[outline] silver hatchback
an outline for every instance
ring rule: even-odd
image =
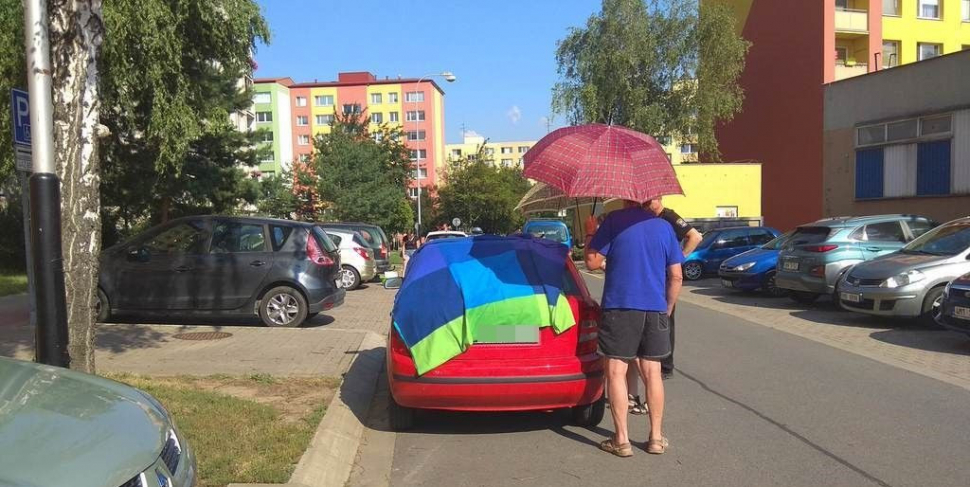
[[[846,310],[875,315],[910,318],[919,317],[929,324],[939,319],[945,286],[954,279],[970,271],[970,218],[966,217],[942,225],[928,232],[905,246],[899,251],[853,266],[839,283],[837,289],[840,302]]]

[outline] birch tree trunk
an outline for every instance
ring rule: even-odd
[[[98,59],[104,31],[101,0],[48,0],[53,92],[54,144],[57,173],[61,181],[62,243],[69,336],[68,350],[71,357],[71,368],[94,373],[95,365],[94,348],[97,290],[101,233],[99,188],[100,184],[98,152],[99,122]]]

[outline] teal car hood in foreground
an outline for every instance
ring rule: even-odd
[[[167,414],[136,389],[106,379],[61,368],[8,359],[0,357],[0,481],[0,486],[33,486],[110,487],[122,485],[158,459],[170,427]]]

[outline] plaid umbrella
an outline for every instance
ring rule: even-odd
[[[585,197],[616,198],[643,202],[663,195],[684,194],[675,172],[661,145],[650,136],[621,126],[598,124],[590,124],[563,128],[553,131],[542,139],[524,155],[524,176],[542,182],[559,189],[567,196],[573,198]]]
[[[597,198],[588,197],[578,198],[571,198],[567,196],[559,189],[541,182],[537,182],[520,200],[515,210],[523,212],[524,214],[562,210],[570,207],[591,206],[600,203],[609,203],[609,198],[605,201]]]

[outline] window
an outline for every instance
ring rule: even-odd
[[[687,144],[682,144],[681,147],[681,153],[684,154],[692,154],[697,152],[697,149],[696,144],[689,143]]]
[[[970,0],[961,0],[961,18],[963,22],[970,22]]]
[[[427,174],[427,169],[425,168],[420,168],[416,169],[412,169],[412,178],[415,179],[425,179],[428,177]]]
[[[900,15],[900,0],[883,0],[883,15],[898,16]]]
[[[941,0],[918,0],[918,11],[917,15],[919,18],[934,19],[940,19],[940,6]]]
[[[663,146],[667,146],[671,144],[672,140],[672,138],[668,135],[664,135],[660,136],[656,139],[659,144]]]
[[[272,102],[272,98],[270,93],[256,93],[254,97],[254,103],[259,104],[267,104]]]
[[[919,59],[920,61],[933,58],[941,55],[942,46],[939,44],[923,43],[919,43],[918,46]]]
[[[513,163],[513,160],[511,159],[507,159],[507,158],[501,160],[501,165],[504,167],[511,167]]]
[[[270,163],[275,162],[275,153],[271,150],[269,150],[261,154],[260,162],[263,163]]]
[[[191,220],[186,222],[182,222],[164,230],[144,243],[142,247],[152,255],[201,254],[204,249],[205,236],[204,223],[200,220]]]
[[[277,251],[281,249],[292,232],[293,227],[272,225],[270,227],[271,239],[274,251]]]
[[[883,41],[883,48],[882,57],[883,68],[887,68],[894,67],[899,65],[899,51],[900,45],[899,41]]]
[[[334,95],[320,95],[315,97],[314,106],[334,106]]]
[[[361,108],[360,104],[344,104],[342,108],[342,113],[346,115],[353,114],[361,114]]]
[[[272,112],[263,111],[261,112],[256,112],[256,121],[260,123],[272,122],[273,118],[272,116]]]
[[[749,231],[750,244],[759,246],[768,243],[776,237],[772,233],[767,230],[763,229],[754,229]]]
[[[259,131],[258,141],[264,143],[271,143],[274,139],[274,135],[272,131],[267,130]]]
[[[407,111],[406,114],[406,121],[426,121],[425,115],[425,111]]]
[[[295,98],[295,102],[297,107],[306,107],[307,105],[307,98],[305,97],[299,97],[299,96]]]
[[[392,122],[399,122],[399,112],[394,111],[396,112],[389,112],[389,121]]]
[[[307,126],[309,123],[309,117],[304,115],[305,116],[297,116],[296,119],[296,125],[299,126]]]
[[[373,123],[378,124],[383,123],[383,113],[377,112],[371,114],[371,123]]]
[[[298,137],[297,141],[298,145],[309,145],[310,141],[310,136],[308,135],[298,135]]]
[[[922,136],[941,134],[945,134],[951,132],[952,118],[950,114],[932,117],[925,117],[920,120],[920,131]]]
[[[452,149],[451,153],[452,157],[459,158],[462,156],[462,150],[460,149]]]
[[[906,238],[902,228],[899,222],[882,222],[884,223],[869,224],[864,227],[865,236],[864,241],[887,242],[907,242]]]
[[[382,102],[382,94],[380,93],[372,93],[371,96],[371,104],[381,104]]]
[[[333,114],[328,114],[324,115],[316,115],[315,118],[316,125],[328,125],[333,122],[335,118]]]
[[[493,156],[495,152],[495,149],[493,148],[486,148],[485,151],[486,154],[490,156]]]
[[[407,140],[412,141],[422,141],[426,139],[426,131],[422,130],[417,131],[411,131],[407,132]]]
[[[528,146],[519,146],[518,149],[518,153],[522,154],[528,152],[529,148]]]
[[[384,139],[384,134],[381,132],[376,132],[372,134],[373,141],[380,142]]]
[[[736,218],[738,215],[738,206],[716,206],[716,216],[719,218]]]
[[[309,162],[310,160],[310,155],[305,153],[303,154],[299,154],[299,161],[302,162]]]
[[[914,238],[917,238],[935,227],[927,220],[912,220],[907,222],[909,228]]]
[[[886,125],[883,124],[861,127],[857,129],[857,145],[860,146],[884,143],[886,140]]]
[[[876,149],[856,150],[855,186],[856,198],[861,199],[882,198],[884,189],[884,152],[882,148],[874,148]]]
[[[245,252],[265,252],[265,238],[262,225],[220,221],[214,227],[210,252],[215,254]]]
[[[410,158],[413,160],[421,160],[426,159],[427,155],[427,149],[422,149],[418,150],[412,149],[410,152]]]
[[[389,93],[388,94],[388,102],[391,103],[398,103],[399,99],[398,98],[398,93],[396,92],[391,92]]]
[[[837,9],[843,9],[843,10],[848,8],[848,0],[835,0],[835,4]]]
[[[408,188],[408,194],[410,198],[417,198],[418,196],[418,188]]]
[[[424,91],[417,91],[415,92],[407,92],[405,96],[405,102],[422,102],[425,100]]]
[[[887,124],[887,141],[896,141],[917,138],[918,124],[916,119],[911,119]]]
[[[511,147],[502,147],[501,150],[501,154],[512,154],[513,152],[513,148]]]
[[[738,230],[729,230],[720,234],[716,243],[717,248],[732,248],[743,247],[749,245],[748,232],[747,230],[740,229]]]
[[[836,47],[836,63],[840,65],[845,65],[847,58],[847,52],[848,52],[846,47]]]
[[[672,161],[672,153],[666,153],[666,158],[667,156],[668,161]]]

